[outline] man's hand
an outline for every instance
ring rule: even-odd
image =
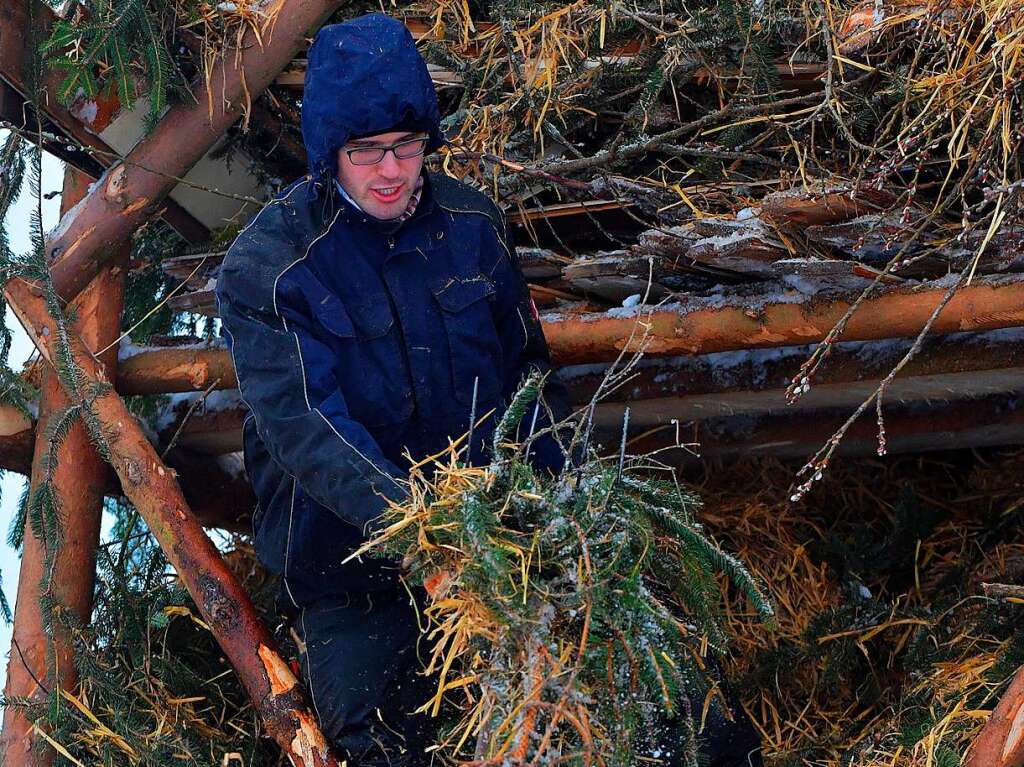
[[[435,568],[423,578],[423,585],[429,596],[434,599],[446,592],[453,580],[451,572],[444,568]],[[401,565],[404,577],[414,575],[427,566],[421,557],[415,552],[410,552],[404,556]]]
[[[424,587],[431,599],[436,599],[446,593],[450,587],[453,581],[452,573],[448,570],[438,568],[424,579]]]

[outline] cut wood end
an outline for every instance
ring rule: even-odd
[[[271,687],[271,696],[277,696],[289,692],[297,685],[297,680],[291,670],[278,653],[264,644],[259,644],[258,653],[266,671]]]
[[[2,406],[0,409],[0,437],[9,437],[29,430],[34,427],[34,422],[13,406]]]

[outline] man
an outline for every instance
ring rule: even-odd
[[[252,411],[244,426],[246,468],[259,502],[253,520],[257,553],[268,567],[282,576],[282,601],[290,609],[305,644],[304,669],[322,729],[357,765],[423,763],[428,738],[407,714],[428,699],[429,681],[416,676],[417,619],[394,563],[375,559],[339,564],[366,536],[390,499],[402,499],[409,462],[440,451],[468,430],[471,411],[502,413],[528,369],[550,370],[549,356],[537,315],[507,239],[503,217],[487,197],[447,177],[422,172],[423,158],[442,144],[436,95],[427,70],[405,25],[378,14],[321,29],[309,52],[301,122],[311,173],[265,207],[232,246],[222,266],[217,289],[220,313],[233,356],[241,394]],[[539,439],[531,456],[538,467],[557,470],[564,460],[558,443]],[[483,463],[495,420],[494,415],[475,429],[468,460]],[[543,397],[560,419],[566,412],[564,388],[550,378]],[[535,429],[549,423],[542,408]]]
[[[501,214],[487,197],[444,176],[422,172],[423,156],[442,145],[436,96],[425,64],[403,24],[379,14],[321,29],[309,52],[301,122],[311,173],[265,207],[229,249],[219,276],[217,296],[242,395],[252,411],[244,426],[246,468],[259,502],[252,522],[260,560],[282,576],[282,601],[293,616],[305,645],[304,670],[322,729],[357,766],[426,764],[423,748],[431,742],[423,719],[408,715],[429,697],[431,682],[418,674],[416,613],[399,581],[399,565],[377,559],[340,564],[371,532],[388,499],[402,499],[410,461],[439,452],[469,428],[470,414],[496,413],[474,430],[468,459],[483,463],[494,425],[528,370],[550,371],[549,355],[536,311],[510,246]],[[744,765],[757,737],[723,722],[711,734],[714,767]],[[530,457],[539,469],[559,471],[565,461],[561,446],[550,436],[535,442]],[[550,376],[543,397],[558,421],[568,412],[564,387]],[[544,407],[521,424],[521,435],[550,424]]]

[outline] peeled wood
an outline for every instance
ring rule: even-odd
[[[125,162],[109,169],[81,203],[64,217],[55,237],[46,245],[55,289],[67,301],[83,289],[109,255],[110,245],[126,239],[136,228],[151,219],[177,182],[243,113],[244,104],[258,96],[305,45],[307,32],[321,24],[342,4],[341,0],[276,0],[266,5],[266,12],[278,16],[271,35],[265,35],[262,47],[250,36],[246,39],[237,69],[233,51],[227,51],[208,82],[195,87],[196,101],[172,106],[150,134],[129,153]]]
[[[276,741],[296,767],[336,767],[339,763],[330,751],[292,672],[273,646],[271,636],[257,614],[249,598],[185,502],[173,472],[164,465],[120,397],[111,389],[94,400],[92,405],[103,427],[103,435],[112,455],[112,463],[125,492],[140,513],[183,582],[263,719],[267,734]],[[10,306],[44,358],[52,360],[54,325],[42,297],[29,283],[13,279],[4,290]],[[78,337],[71,337],[72,354],[83,373],[87,385],[107,380],[102,368]]]
[[[237,381],[230,354],[222,342],[203,346],[190,345],[185,347],[151,347],[125,357],[118,363],[117,388],[122,395],[169,393],[174,392],[203,391],[212,386],[214,390],[237,388]]]
[[[965,767],[1024,767],[1024,666],[1016,672],[1009,687],[996,707],[985,726],[975,741]]]

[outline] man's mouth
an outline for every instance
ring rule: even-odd
[[[387,187],[373,188],[370,190],[377,201],[384,203],[391,203],[396,201],[400,196],[403,184]]]

